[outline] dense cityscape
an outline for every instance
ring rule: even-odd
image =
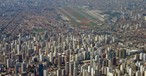
[[[146,29],[146,0],[0,0],[0,76],[146,76]]]

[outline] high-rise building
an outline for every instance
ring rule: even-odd
[[[44,68],[42,63],[41,64],[40,63],[38,68],[39,76],[44,76],[43,69],[44,71],[43,67]]]

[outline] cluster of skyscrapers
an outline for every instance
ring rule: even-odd
[[[81,33],[76,35],[71,33],[67,34],[54,34],[45,32],[43,33],[37,33],[24,36],[20,34],[19,35],[17,39],[10,42],[6,41],[5,37],[0,43],[0,73],[1,75],[16,76],[146,76],[146,54],[144,50],[129,50],[126,48],[118,44],[118,39],[117,39],[111,35],[104,34],[104,35],[91,34],[87,34]]]

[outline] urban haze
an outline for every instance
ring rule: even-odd
[[[0,76],[146,76],[146,0],[0,0]]]

